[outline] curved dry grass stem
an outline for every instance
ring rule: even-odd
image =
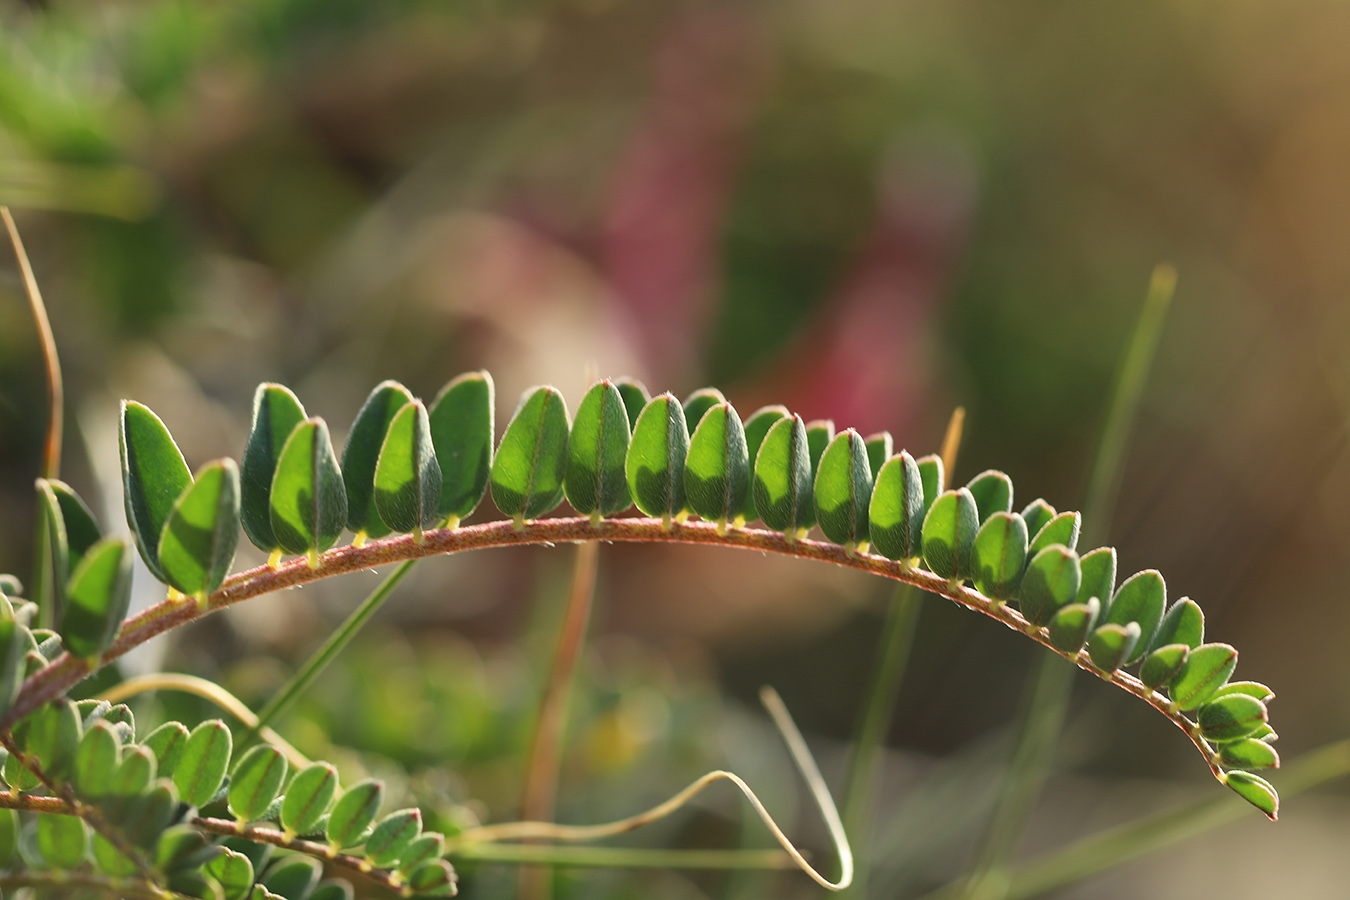
[[[206,679],[181,673],[153,673],[130,678],[99,694],[97,698],[114,704],[141,693],[158,690],[171,690],[188,693],[208,700],[250,728],[257,728],[259,718],[243,702],[219,685]],[[265,727],[259,731],[263,738],[283,752],[291,766],[298,770],[310,766],[310,760],[272,729]]]
[[[21,238],[8,207],[0,206],[0,218],[4,222],[20,271],[41,344],[48,385],[49,417],[44,446],[42,473],[43,478],[54,479],[59,477],[63,431],[64,396],[62,375],[53,333],[42,296]]]
[[[202,605],[192,598],[171,598],[128,619],[98,665],[103,666],[157,635],[244,600],[337,575],[416,558],[488,548],[587,541],[688,543],[751,550],[826,562],[871,573],[922,588],[996,620],[1096,676],[1146,701],[1177,726],[1195,745],[1216,778],[1220,773],[1212,761],[1213,752],[1192,721],[1169,708],[1169,701],[1124,671],[1104,672],[1093,665],[1085,651],[1066,654],[1051,646],[1045,629],[1034,626],[1006,604],[998,604],[973,589],[949,581],[904,562],[847,550],[835,544],[805,539],[789,541],[783,534],[756,529],[729,530],[719,535],[715,523],[691,522],[664,524],[657,518],[606,519],[595,525],[588,518],[574,517],[528,521],[518,531],[511,520],[497,520],[471,526],[426,531],[420,544],[409,535],[336,548],[320,555],[313,567],[302,557],[273,568],[262,566],[234,575]],[[64,654],[26,680],[11,710],[0,719],[0,732],[7,729],[42,703],[61,695],[96,669],[84,661]]]
[[[782,830],[748,784],[734,773],[720,769],[707,773],[667,800],[646,811],[624,819],[596,825],[563,825],[539,821],[514,822],[483,826],[463,832],[446,845],[452,855],[457,847],[477,843],[533,839],[569,842],[591,841],[630,832],[670,815],[680,809],[705,788],[719,780],[729,780],[740,790],[783,849],[798,867],[824,888],[839,891],[851,885],[854,868],[852,851],[834,802],[803,738],[778,694],[771,687],[761,689],[761,700],[772,717],[824,818],[839,857],[841,873],[838,881],[830,881],[811,865]]]

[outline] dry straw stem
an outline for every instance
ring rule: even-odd
[[[511,520],[498,520],[465,527],[427,531],[420,544],[409,534],[321,553],[313,567],[306,558],[293,559],[275,568],[261,566],[232,576],[200,605],[194,598],[170,598],[128,619],[98,665],[104,665],[159,634],[244,600],[324,578],[416,558],[488,548],[588,541],[696,544],[736,548],[816,560],[863,571],[917,586],[998,621],[1089,672],[1146,701],[1176,725],[1191,740],[1217,778],[1220,773],[1211,761],[1212,749],[1200,735],[1196,725],[1178,712],[1170,711],[1168,698],[1147,688],[1136,677],[1119,670],[1107,674],[1093,666],[1085,650],[1070,655],[1053,648],[1044,629],[1032,625],[1006,604],[998,604],[975,590],[913,567],[910,563],[846,550],[841,546],[813,540],[788,541],[783,534],[756,529],[729,530],[720,535],[714,523],[692,522],[664,524],[657,518],[606,519],[595,525],[588,518],[572,517],[529,521],[518,531]],[[0,730],[6,730],[41,704],[61,695],[95,670],[89,663],[64,653],[25,682],[14,705],[0,721]]]

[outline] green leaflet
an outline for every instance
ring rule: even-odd
[[[46,508],[55,568],[55,587],[59,610],[64,607],[66,586],[73,572],[85,554],[101,537],[101,531],[92,513],[82,499],[64,482],[39,478],[37,484],[39,494]]]
[[[1104,612],[1108,608],[1115,591],[1115,582],[1117,567],[1116,550],[1110,547],[1103,547],[1092,551],[1080,557],[1082,576],[1076,602],[1085,603],[1089,597],[1097,597],[1103,605]]]
[[[416,399],[399,410],[389,424],[378,458],[374,478],[374,500],[379,519],[390,530],[401,533],[412,533],[419,539],[424,528],[434,527],[440,518],[438,510],[441,496],[442,474],[433,445],[426,407]]]
[[[542,386],[526,391],[507,426],[491,468],[490,484],[493,501],[501,512],[521,523],[549,512],[563,500],[568,450],[569,428],[566,404],[561,394],[554,387]]]
[[[495,432],[495,385],[488,371],[464,373],[451,380],[436,397],[428,413],[432,441],[441,473],[441,489],[436,511],[453,525],[472,514],[486,494],[492,463]]]
[[[241,825],[262,818],[280,792],[287,773],[287,761],[281,751],[269,745],[259,745],[248,751],[239,761],[232,774],[227,797],[228,807]]]
[[[298,773],[287,788],[280,811],[281,824],[289,834],[312,834],[319,822],[332,806],[338,785],[338,776],[335,768],[328,763],[320,762],[309,766]]]
[[[158,870],[172,873],[171,881],[178,877],[189,875],[182,869],[194,869],[215,856],[215,848],[207,843],[207,836],[186,823],[171,826],[161,833],[155,843],[153,857],[153,864]],[[193,876],[201,874],[193,872]]]
[[[1155,570],[1145,570],[1134,575],[1122,583],[1112,600],[1105,617],[1105,623],[1121,625],[1134,621],[1140,625],[1141,637],[1124,664],[1129,666],[1141,659],[1149,647],[1161,621],[1166,602],[1166,587],[1161,575]]]
[[[123,855],[106,839],[95,832],[92,837],[93,855],[96,865],[101,872],[113,877],[125,877],[135,874],[137,870],[135,863]]]
[[[0,869],[14,869],[19,860],[19,843],[20,823],[17,811],[9,808],[0,808]]]
[[[398,864],[405,849],[420,835],[422,827],[422,817],[420,809],[410,808],[397,811],[387,816],[377,824],[365,844],[365,857],[375,868],[388,868]]]
[[[1063,608],[1075,602],[1081,595],[1081,563],[1076,553],[1064,546],[1056,544],[1043,549],[1033,557],[1021,582],[1019,604],[1024,617],[1034,625],[1045,625]]]
[[[400,871],[406,873],[411,871],[427,860],[440,857],[444,850],[444,836],[435,832],[424,832],[410,843],[403,853],[399,865]]]
[[[1191,648],[1197,648],[1204,640],[1204,619],[1203,612],[1197,604],[1188,598],[1181,598],[1169,609],[1161,621],[1153,641],[1154,646],[1177,643],[1184,644]]]
[[[708,521],[716,522],[722,526],[740,514],[748,490],[750,477],[748,450],[742,422],[731,404],[723,402],[715,405],[704,413],[690,440],[685,469],[686,502],[691,511]]]
[[[869,539],[869,508],[872,490],[872,476],[865,443],[856,430],[847,429],[832,440],[820,458],[814,482],[814,496],[817,519],[821,530],[828,539],[849,549]]]
[[[166,781],[161,781],[150,788],[148,792],[134,798],[126,804],[121,824],[132,841],[144,846],[150,845],[154,840],[169,824],[179,805],[179,800],[171,784]]]
[[[204,872],[219,883],[224,893],[224,900],[244,900],[249,896],[254,880],[254,871],[250,860],[242,854],[228,848],[222,848],[222,853],[205,865]]]
[[[232,736],[227,726],[217,719],[203,722],[191,731],[173,774],[173,781],[183,802],[200,807],[213,798],[223,782],[232,752]]]
[[[367,779],[356,784],[346,791],[333,807],[329,817],[326,832],[329,845],[336,851],[361,842],[367,829],[377,813],[383,800],[384,785],[379,780]]]
[[[220,586],[234,561],[240,527],[240,492],[239,473],[233,459],[223,459],[205,465],[198,471],[195,481],[179,498],[164,525],[158,544],[158,555],[165,581],[186,595],[206,596]]]
[[[366,538],[379,538],[390,532],[379,516],[375,503],[375,476],[380,452],[393,419],[403,407],[415,400],[413,396],[401,383],[387,379],[375,387],[360,409],[348,434],[341,458],[341,479],[345,486],[346,502],[346,526],[358,536],[358,543]]]
[[[97,658],[110,646],[128,610],[132,584],[132,555],[127,541],[121,537],[109,537],[98,542],[86,553],[69,581],[60,626],[62,641],[73,656],[85,659]]]
[[[189,733],[186,727],[181,722],[169,721],[158,727],[145,738],[142,744],[154,754],[159,774],[164,777],[172,777],[183,752]]]
[[[1054,614],[1047,626],[1048,638],[1052,646],[1064,653],[1074,654],[1080,651],[1099,617],[1100,609],[1100,601],[1094,597],[1084,604],[1075,603],[1064,607]]]
[[[131,746],[125,748],[123,757],[107,786],[107,793],[124,801],[143,793],[149,789],[157,774],[156,759],[147,748]]]
[[[1056,516],[1056,510],[1043,499],[1038,498],[1026,506],[1021,514],[1026,522],[1029,534],[1034,536]]]
[[[625,465],[631,437],[631,427],[622,395],[612,382],[605,380],[595,384],[586,394],[577,410],[568,445],[568,461],[565,478],[565,493],[568,501],[577,512],[597,518],[618,513],[632,504],[626,478]]]
[[[892,435],[887,431],[882,431],[868,436],[864,439],[871,475],[874,482],[877,477],[881,468],[892,457],[894,450],[894,443]]]
[[[925,517],[935,501],[944,489],[945,481],[944,465],[940,456],[933,453],[916,459],[923,487],[923,513]]]
[[[956,581],[967,579],[973,576],[973,545],[979,526],[977,506],[968,489],[963,487],[942,494],[934,501],[925,518],[922,528],[923,556],[929,570],[941,577]]]
[[[755,459],[752,491],[757,515],[769,529],[784,532],[791,540],[804,525],[806,510],[813,505],[811,469],[806,430],[800,416],[793,416],[776,421],[765,435]]]
[[[26,750],[37,758],[43,770],[54,779],[63,780],[72,771],[82,736],[81,719],[73,703],[63,699],[43,705],[32,715],[28,734]]]
[[[40,781],[31,771],[21,764],[17,755],[9,754],[4,758],[3,771],[3,779],[12,789],[17,787],[20,791],[27,791],[39,785]],[[15,741],[21,748],[26,746],[31,722],[31,716],[21,720],[14,728],[12,732]]]
[[[1229,768],[1246,769],[1279,768],[1280,762],[1278,752],[1269,743],[1253,738],[1247,738],[1223,744],[1218,749],[1221,764]]]
[[[453,896],[457,890],[457,876],[449,862],[443,859],[436,859],[424,862],[410,872],[408,879],[408,884],[418,896],[430,897]]]
[[[813,420],[805,424],[807,439],[807,446],[810,465],[810,478],[813,486],[816,477],[820,460],[825,450],[835,437],[835,423],[831,420]],[[816,510],[814,502],[808,503],[801,513],[801,528],[810,528],[816,522]]]
[[[622,397],[629,422],[630,430],[636,427],[638,417],[651,398],[646,386],[641,382],[628,376],[624,376],[614,380],[614,385]]]
[[[976,502],[979,518],[982,524],[996,512],[1011,512],[1013,499],[1013,485],[1011,480],[1005,473],[995,470],[986,470],[973,478],[967,485]]]
[[[770,429],[779,421],[790,416],[790,412],[786,407],[779,405],[772,405],[759,408],[744,421],[744,430],[747,449],[747,458],[752,477],[741,513],[746,522],[755,521],[759,517],[755,504],[753,485],[753,474],[759,450]]]
[[[292,431],[306,418],[304,409],[297,397],[284,385],[264,383],[258,386],[254,397],[252,423],[240,468],[240,510],[243,529],[251,542],[262,551],[270,552],[279,548],[271,525],[270,500],[273,478],[283,448]]]
[[[1033,537],[1028,552],[1033,555],[1048,546],[1055,544],[1061,544],[1075,550],[1081,526],[1081,515],[1077,512],[1065,512],[1058,514]]]
[[[1121,667],[1140,642],[1141,630],[1137,622],[1131,622],[1125,625],[1108,623],[1096,629],[1088,640],[1088,651],[1093,664],[1103,671],[1112,672]]]
[[[305,900],[353,900],[354,894],[353,889],[349,883],[339,880],[327,880],[319,883]]]
[[[124,400],[121,412],[119,436],[126,517],[138,550],[152,573],[162,581],[166,580],[158,559],[157,551],[163,528],[177,500],[192,483],[191,475],[181,453],[161,420],[143,404]]]
[[[1265,726],[1269,720],[1266,705],[1250,695],[1236,693],[1212,699],[1199,709],[1197,721],[1202,737],[1212,742],[1221,743],[1246,738]]]
[[[16,697],[23,678],[26,652],[31,636],[25,624],[21,622],[8,600],[0,593],[0,716],[8,712]]]
[[[687,432],[692,435],[705,414],[716,405],[727,402],[720,390],[710,387],[706,387],[696,390],[683,400],[682,407],[684,413]]]
[[[1149,653],[1144,659],[1140,669],[1140,681],[1151,690],[1156,690],[1170,681],[1177,674],[1189,655],[1190,649],[1185,643],[1163,645]]]
[[[37,848],[43,859],[52,868],[63,871],[75,869],[83,863],[88,849],[88,834],[83,820],[75,816],[53,815],[41,815],[37,817],[35,840]]]
[[[112,725],[102,721],[96,721],[86,729],[77,749],[74,770],[74,784],[81,797],[95,800],[105,795],[109,784],[120,762],[121,749]]]
[[[289,898],[283,898],[269,890],[262,884],[257,884],[253,887],[249,896],[250,900],[289,900]]]
[[[288,553],[309,554],[313,562],[318,553],[335,545],[347,520],[347,493],[326,424],[321,418],[306,419],[294,429],[283,448],[274,476],[271,493],[271,521],[277,545]]]
[[[1192,710],[1203,704],[1228,680],[1235,668],[1238,654],[1232,646],[1220,643],[1202,645],[1191,652],[1181,669],[1171,682],[1169,692],[1173,708],[1184,711]]]
[[[21,581],[15,576],[11,574],[0,574],[0,593],[8,596],[15,597],[21,596],[23,592],[23,587]]]
[[[634,428],[629,452],[626,461],[626,477],[635,504],[645,515],[662,517],[667,522],[685,507],[684,468],[689,442],[684,410],[672,394],[666,393],[652,399],[641,412]]]
[[[322,867],[319,861],[306,856],[295,855],[282,858],[276,862],[264,873],[261,883],[267,890],[282,898],[307,898],[320,878]]]
[[[1211,701],[1231,694],[1244,694],[1268,704],[1275,696],[1274,691],[1262,683],[1251,681],[1228,682],[1220,688],[1211,696]]]
[[[1265,779],[1245,771],[1233,771],[1225,773],[1225,783],[1236,793],[1264,813],[1273,821],[1278,819],[1279,800],[1276,791]]]
[[[891,458],[881,468],[876,478],[869,508],[869,532],[872,545],[877,552],[890,559],[909,560],[918,557],[922,551],[921,535],[924,511],[924,487],[917,463],[906,450]]]
[[[978,591],[995,600],[1005,601],[1016,595],[1026,566],[1027,530],[1024,519],[1018,514],[998,510],[988,517],[977,533],[973,549],[974,559],[974,582]]]

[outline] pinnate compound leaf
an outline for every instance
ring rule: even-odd
[[[252,864],[246,856],[226,847],[222,849],[221,854],[206,864],[203,869],[206,874],[216,880],[222,888],[225,900],[244,900],[248,897],[254,881],[254,872]]]
[[[926,564],[933,573],[950,580],[961,580],[971,577],[973,568],[973,547],[979,524],[976,504],[968,489],[963,487],[942,494],[934,501],[925,518],[922,528],[923,556]]]
[[[73,656],[88,659],[99,657],[111,644],[128,610],[132,584],[132,558],[130,546],[123,537],[109,537],[98,542],[86,553],[69,581],[60,626],[62,641]]]
[[[1101,626],[1094,631],[1088,641],[1088,651],[1094,665],[1103,671],[1112,672],[1121,667],[1140,642],[1141,630],[1138,622],[1130,622],[1124,625],[1109,623]]]
[[[939,455],[931,454],[916,459],[923,488],[923,512],[925,516],[945,488],[946,480],[943,461]]]
[[[402,408],[415,400],[409,389],[396,381],[386,380],[375,387],[358,412],[347,437],[341,456],[341,479],[345,486],[346,502],[346,525],[353,533],[375,539],[389,533],[389,529],[379,516],[375,501],[375,478],[380,452],[394,418]]]
[[[269,892],[288,900],[306,900],[321,876],[322,866],[319,861],[306,856],[295,855],[283,858],[274,864],[264,873],[262,884]]]
[[[157,553],[162,532],[177,500],[192,483],[192,477],[182,455],[165,425],[149,408],[133,401],[124,401],[121,410],[119,437],[126,516],[138,550],[150,571],[163,582],[165,578]]]
[[[488,371],[478,371],[459,375],[446,384],[434,400],[429,413],[429,424],[433,446],[441,473],[441,488],[437,511],[440,516],[455,524],[472,514],[486,494],[491,470],[495,433],[495,385]]]
[[[867,436],[864,440],[872,478],[875,482],[882,467],[892,456],[894,452],[894,443],[892,435],[887,430]]]
[[[974,583],[979,591],[992,599],[1005,601],[1016,595],[1026,566],[1027,532],[1025,522],[1019,514],[997,511],[988,517],[977,534],[974,546]]]
[[[106,795],[109,784],[120,762],[121,749],[113,726],[103,721],[96,721],[86,729],[77,749],[74,772],[74,784],[80,796],[89,799],[97,799]]]
[[[457,876],[449,862],[443,859],[437,859],[423,862],[408,875],[408,884],[418,896],[431,897],[453,896],[457,890]]]
[[[752,479],[759,449],[772,426],[783,419],[788,418],[791,414],[786,407],[778,405],[760,407],[744,421],[744,430],[747,448],[747,457]],[[741,513],[747,523],[758,518],[752,483],[747,491]]]
[[[1013,485],[1011,480],[1005,473],[995,470],[986,470],[973,478],[967,485],[976,502],[979,518],[982,524],[996,512],[1008,512],[1012,511],[1013,495]]]
[[[692,435],[696,430],[704,415],[715,406],[726,402],[726,398],[719,389],[708,387],[697,389],[682,402],[687,432]]]
[[[315,763],[300,771],[292,780],[285,793],[280,811],[281,825],[289,832],[296,834],[312,834],[320,821],[332,806],[338,786],[338,775],[336,769],[328,763]]]
[[[800,416],[793,416],[776,421],[766,434],[755,459],[752,491],[758,516],[768,528],[785,533],[792,538],[798,529],[805,527],[807,509],[813,505],[810,459],[805,428]]]
[[[350,787],[334,805],[328,819],[326,834],[329,845],[336,851],[360,843],[383,802],[384,786],[379,780],[367,779]]]
[[[1063,608],[1073,603],[1080,595],[1081,563],[1076,553],[1065,546],[1056,544],[1045,548],[1033,557],[1021,581],[1019,604],[1024,617],[1034,625],[1045,625]]]
[[[1169,692],[1174,708],[1184,711],[1195,709],[1204,703],[1221,687],[1226,683],[1236,666],[1238,653],[1231,645],[1220,643],[1203,644],[1191,652],[1181,669],[1171,682]]]
[[[264,382],[258,386],[254,398],[252,424],[240,467],[240,510],[243,529],[251,542],[261,550],[269,552],[279,548],[271,525],[270,498],[273,480],[283,447],[291,433],[306,417],[304,409],[297,397],[286,386]]]
[[[1114,594],[1117,565],[1116,550],[1111,547],[1101,547],[1081,556],[1080,561],[1082,576],[1076,602],[1085,603],[1090,597],[1098,597],[1103,606],[1103,611],[1107,610]]]
[[[1148,654],[1144,659],[1140,669],[1140,681],[1151,690],[1156,690],[1171,681],[1180,670],[1189,655],[1190,647],[1184,644],[1167,644],[1159,647]]]
[[[650,401],[651,396],[647,388],[642,382],[627,376],[623,376],[613,381],[622,398],[629,421],[630,431],[636,427],[637,420],[641,412]]]
[[[920,556],[922,549],[922,528],[924,508],[924,490],[918,465],[906,450],[891,458],[881,468],[876,478],[869,508],[869,530],[871,543],[877,552],[890,559],[907,560]]]
[[[204,465],[198,472],[195,481],[179,498],[164,525],[158,545],[158,556],[166,579],[171,586],[187,595],[203,595],[213,592],[221,585],[234,561],[240,527],[239,471],[233,460],[227,458]]]
[[[1133,622],[1140,624],[1141,638],[1125,661],[1124,665],[1130,665],[1141,659],[1150,645],[1161,621],[1166,603],[1166,589],[1164,580],[1158,570],[1145,570],[1132,576],[1120,585],[1105,615],[1105,623],[1123,625]]]
[[[652,399],[641,412],[634,428],[626,465],[626,478],[635,504],[644,514],[668,520],[682,510],[685,504],[685,460],[690,443],[683,408],[672,394],[666,393]]]
[[[1247,738],[1219,745],[1218,750],[1221,764],[1227,767],[1239,769],[1257,769],[1278,768],[1280,764],[1279,755],[1275,748],[1268,743],[1254,738]]]
[[[631,433],[627,410],[620,392],[612,382],[604,380],[592,386],[578,407],[568,445],[568,461],[565,478],[565,492],[568,502],[582,515],[608,516],[620,512],[632,504],[625,469]]]
[[[156,760],[159,774],[165,777],[172,777],[186,745],[189,734],[188,729],[181,722],[169,721],[152,731],[143,741],[144,746],[152,752]]]
[[[1169,609],[1161,621],[1153,642],[1155,646],[1177,643],[1184,644],[1194,649],[1203,643],[1204,633],[1204,615],[1198,604],[1188,598],[1181,598]]]
[[[1100,601],[1094,597],[1086,603],[1075,603],[1064,607],[1054,614],[1046,627],[1049,640],[1052,646],[1064,653],[1073,654],[1080,651],[1095,625],[1100,613]]]
[[[1055,517],[1057,511],[1043,499],[1037,498],[1025,507],[1021,514],[1026,522],[1029,534],[1033,536],[1039,533],[1039,531]]]
[[[1058,514],[1036,533],[1030,542],[1029,553],[1033,556],[1041,550],[1053,544],[1060,544],[1075,550],[1081,526],[1081,513],[1071,511]]]
[[[374,502],[379,519],[392,531],[420,535],[423,529],[434,527],[440,518],[438,510],[441,495],[442,475],[434,448],[426,409],[420,400],[415,400],[399,410],[391,421],[378,457],[374,479]]]
[[[224,779],[232,751],[232,736],[227,726],[217,719],[203,722],[191,731],[173,773],[173,782],[182,800],[190,805],[200,807],[212,799],[219,789]]]
[[[43,859],[52,868],[63,871],[75,869],[83,863],[89,848],[87,831],[83,820],[76,816],[54,815],[39,815],[36,821],[36,846]]]
[[[750,475],[748,451],[744,430],[739,417],[731,404],[723,402],[715,405],[704,413],[690,440],[685,469],[686,501],[692,512],[707,520],[724,524],[739,515],[749,488]]]
[[[365,844],[365,857],[375,868],[389,868],[398,864],[403,853],[420,834],[422,827],[422,817],[420,809],[408,808],[391,813],[377,824]]]
[[[1273,690],[1264,684],[1253,681],[1237,681],[1228,683],[1219,688],[1211,697],[1211,701],[1231,694],[1244,694],[1268,704],[1275,696]]]
[[[281,751],[269,745],[260,745],[249,750],[239,761],[232,774],[227,797],[228,807],[241,824],[261,819],[280,792],[287,773],[287,761]]]
[[[39,478],[37,484],[39,494],[46,508],[56,575],[55,586],[59,602],[63,607],[67,582],[84,555],[103,535],[91,511],[70,486],[60,481]]]
[[[1235,693],[1217,698],[1213,697],[1198,710],[1197,721],[1201,735],[1207,740],[1219,743],[1246,738],[1268,723],[1268,712],[1264,703],[1250,695]]]
[[[526,390],[507,426],[492,464],[490,482],[493,501],[500,511],[520,522],[540,516],[556,507],[563,499],[569,440],[569,428],[567,408],[561,393],[549,385]]]
[[[850,428],[836,435],[821,456],[816,473],[813,492],[817,519],[821,530],[829,540],[846,547],[852,547],[869,539],[869,508],[872,490],[872,476],[865,443],[856,430]]]
[[[270,497],[272,526],[278,547],[289,553],[310,555],[312,559],[335,544],[348,518],[347,493],[326,423],[320,418],[309,418],[295,428],[283,448],[275,473]]]
[[[1225,782],[1233,791],[1265,814],[1273,821],[1278,820],[1279,798],[1274,788],[1267,780],[1248,772],[1237,770],[1225,773]]]

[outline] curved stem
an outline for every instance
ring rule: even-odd
[[[244,600],[329,577],[410,559],[486,548],[588,541],[686,543],[736,548],[827,562],[911,584],[999,621],[1081,668],[1146,701],[1176,725],[1196,747],[1216,777],[1220,774],[1211,759],[1212,753],[1193,722],[1169,708],[1168,699],[1144,686],[1137,678],[1120,670],[1108,673],[1094,667],[1085,651],[1069,654],[1052,647],[1045,630],[1027,622],[1020,613],[969,588],[897,561],[849,550],[837,545],[806,539],[788,541],[784,534],[756,529],[729,530],[720,535],[714,522],[663,523],[659,518],[606,519],[594,525],[589,518],[573,517],[525,522],[518,530],[511,520],[498,520],[472,526],[426,531],[420,544],[410,534],[334,549],[320,555],[313,567],[302,557],[273,568],[262,566],[234,575],[201,605],[193,598],[171,598],[128,619],[96,667],[65,653],[26,680],[12,708],[0,720],[0,730],[7,729],[42,703],[61,695],[95,670],[159,634]]]
[[[192,900],[185,895],[170,891],[148,882],[124,878],[105,878],[87,874],[52,871],[48,872],[31,872],[0,876],[0,889],[7,891],[29,887],[36,888],[62,888],[70,890],[90,891],[125,900]]]

